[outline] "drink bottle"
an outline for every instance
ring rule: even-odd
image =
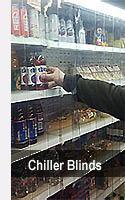
[[[26,61],[23,60],[21,63],[20,70],[21,86],[21,90],[27,90],[28,88],[28,70],[26,65]]]
[[[44,132],[44,122],[43,111],[42,107],[40,103],[39,102],[36,106],[36,115],[37,129],[37,135],[39,136],[43,134]]]
[[[33,108],[29,103],[27,110],[27,118],[26,123],[27,121],[27,128],[28,132],[29,144],[33,144],[37,142],[37,131],[36,120],[36,116],[35,118]]]
[[[20,148],[22,148],[28,146],[28,142],[27,129],[26,120],[24,118],[24,113],[22,108],[18,106],[16,110],[15,109],[14,120],[14,127],[15,143],[15,147]]]
[[[33,56],[32,58],[28,58],[27,60],[27,64],[28,76],[28,90],[35,90],[36,88],[36,70],[34,64],[34,60],[35,60]]]
[[[38,90],[43,89],[41,90],[46,89],[48,88],[48,81],[44,79],[42,79],[42,76],[47,74],[46,60],[45,59],[41,54],[40,56],[36,57],[35,60],[36,75],[36,89]]]

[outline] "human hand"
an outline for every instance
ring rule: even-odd
[[[46,76],[41,78],[44,79],[45,79],[49,82],[54,82],[53,85],[54,86],[63,86],[63,82],[64,76],[65,75],[59,68],[53,67],[48,67],[47,70],[48,73],[44,75]]]

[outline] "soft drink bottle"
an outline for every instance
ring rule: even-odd
[[[30,105],[28,106],[27,115],[27,121],[26,119],[27,123],[28,135],[29,140],[29,144],[33,144],[37,142],[37,132],[36,119],[34,115],[33,107]]]
[[[36,114],[37,128],[37,135],[39,136],[43,134],[44,132],[44,122],[43,111],[42,107],[40,103],[39,102],[36,106]]]
[[[14,127],[15,143],[15,147],[20,148],[22,148],[28,146],[28,142],[27,131],[26,120],[24,118],[24,114],[22,108],[21,108],[18,106],[15,113],[14,120]]]
[[[27,63],[28,77],[28,89],[31,90],[35,90],[36,88],[36,70],[34,64],[34,58],[33,57],[28,59],[27,58]]]
[[[23,60],[20,67],[20,71],[21,83],[21,90],[27,90],[28,88],[28,72],[26,64],[26,61]]]
[[[47,80],[44,79],[43,81],[42,76],[46,74],[47,74],[47,72],[46,61],[44,57],[40,55],[41,56],[36,57],[35,61],[36,73],[36,88],[37,90],[42,89],[42,90],[44,89],[48,89],[48,84]]]

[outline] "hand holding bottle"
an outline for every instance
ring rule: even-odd
[[[55,86],[63,86],[63,82],[64,76],[65,74],[59,69],[55,67],[48,67],[47,70],[48,73],[47,74],[43,74],[42,79],[46,79],[48,82],[52,82],[53,83],[49,85],[49,88],[51,88]]]

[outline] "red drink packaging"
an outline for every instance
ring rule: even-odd
[[[21,31],[21,35],[28,36],[29,36],[29,30],[28,21],[27,10],[25,6],[21,6],[23,7],[20,7],[20,21]]]
[[[11,6],[11,34],[18,35],[20,35],[21,34],[20,29],[20,22],[19,13],[19,9],[18,5],[14,4]]]

